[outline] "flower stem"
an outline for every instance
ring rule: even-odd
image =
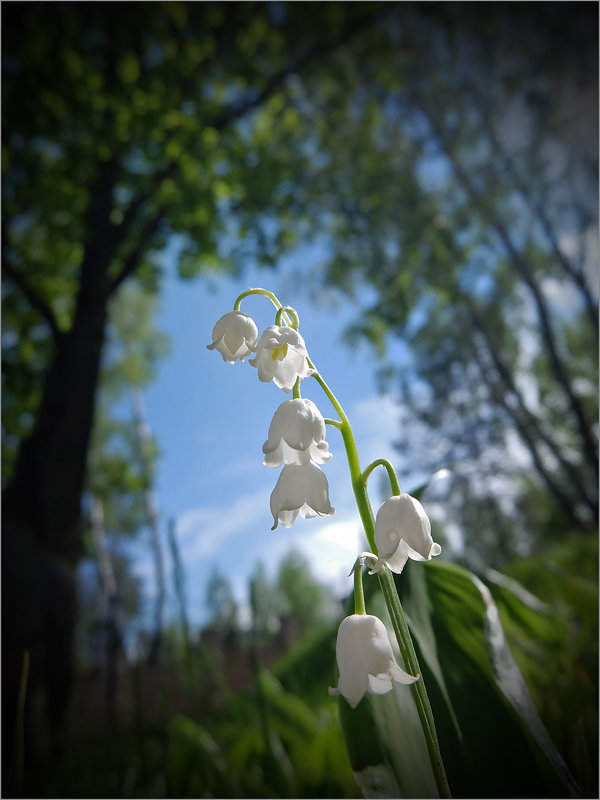
[[[331,419],[329,418],[325,418],[324,421],[326,425],[329,425],[337,428],[337,429],[341,431],[342,429],[342,423],[338,420]]]
[[[352,486],[361,519],[371,550],[377,553],[374,537],[374,517],[366,487],[369,475],[376,466],[384,466],[389,474],[393,493],[399,496],[400,490],[397,478],[391,464],[382,458],[372,463],[363,474],[352,429],[343,408],[312,362],[307,358],[308,366],[314,370],[313,375],[331,402],[339,416],[339,421],[330,419],[325,421],[340,430],[344,443],[349,467]],[[421,675],[417,657],[393,578],[388,568],[384,567],[378,574],[380,584],[405,665],[413,675]],[[442,759],[432,711],[422,677],[411,686],[426,741],[440,797],[450,798],[451,794]],[[277,318],[280,322],[284,314],[286,323],[297,329],[297,313],[292,309],[294,319],[273,293],[265,289],[255,288],[243,292],[235,301],[234,310],[238,312],[242,299],[253,294],[267,296],[278,310]],[[354,581],[356,613],[365,613],[364,594],[362,582],[362,565],[357,565],[354,571]]]
[[[368,478],[373,470],[378,466],[384,466],[387,471],[391,486],[393,495],[398,497],[401,493],[397,476],[393,467],[387,459],[378,459],[370,464],[365,470],[362,475],[364,483],[366,485]]]
[[[354,590],[355,610],[355,614],[365,615],[366,611],[363,585],[362,574],[363,565],[357,562],[354,569]]]
[[[425,736],[426,743],[438,789],[441,797],[450,798],[451,794],[439,746],[433,714],[424,681],[422,677],[410,686]],[[420,667],[406,620],[398,595],[392,574],[388,568],[384,567],[378,574],[380,584],[407,671],[413,675],[420,675]]]
[[[250,288],[237,297],[234,303],[233,310],[235,311],[239,311],[243,299],[252,295],[259,295],[268,297],[279,312],[282,308],[285,314],[286,320],[286,324],[290,325],[294,328],[294,320],[290,314],[285,310],[279,300],[271,291],[260,288]],[[296,316],[296,323],[297,321],[297,314]]]
[[[371,549],[375,553],[377,553],[374,538],[374,522],[373,514],[363,478],[358,452],[350,423],[341,405],[310,359],[307,358],[309,367],[314,370],[312,377],[318,382],[333,405],[339,416],[341,425],[336,425],[340,430],[344,443],[349,466],[352,485],[361,520]]]
[[[357,449],[353,433],[347,417],[341,405],[309,358],[308,365],[315,370],[313,376],[321,386],[337,412],[341,422],[339,426],[345,446],[355,498],[371,550],[377,553],[374,537],[374,518],[367,492],[366,484],[370,472],[378,465],[384,466],[388,471],[394,494],[400,495],[400,490],[395,472],[390,464],[384,459],[375,461],[362,473]],[[393,578],[388,568],[384,567],[378,574],[379,581],[401,653],[408,671],[413,675],[421,675],[419,663]],[[440,750],[432,711],[424,682],[421,676],[411,687],[424,734],[437,786],[441,797],[450,798],[451,794]],[[357,598],[357,571],[362,577],[362,567],[354,572],[355,603],[361,602]],[[362,593],[362,578],[359,589]]]
[[[299,319],[298,314],[295,309],[290,306],[282,306],[277,310],[275,321],[275,325],[279,326],[281,325],[282,317],[284,314],[288,317],[292,316],[292,321],[288,325],[297,331],[299,326]]]

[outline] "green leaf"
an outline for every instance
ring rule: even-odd
[[[508,647],[496,605],[487,587],[471,573],[458,566],[438,562],[425,565],[410,565],[397,583],[401,590],[402,600],[414,637],[422,670],[432,705],[450,785],[455,796],[552,797],[577,796],[577,788],[562,758],[553,744],[537,713],[524,680]]]
[[[381,696],[365,695],[356,708],[352,710],[342,696],[339,701],[340,718],[356,780],[365,797],[440,797],[414,699],[410,687],[394,684],[391,692]],[[387,625],[391,643],[395,641],[384,600],[381,594],[372,592],[373,581],[367,588],[368,611],[380,617]]]
[[[453,796],[467,797],[579,797],[578,786],[543,723],[509,646],[492,592],[478,577],[461,567],[437,561],[424,565],[410,564],[397,580],[434,715],[443,758]],[[412,692],[408,687],[396,686],[385,696],[365,696],[354,711],[340,698],[340,717],[355,777],[366,797],[429,797],[438,795]],[[551,637],[553,629],[548,607],[512,580],[493,572],[489,576],[496,591],[502,591],[503,613],[533,636]],[[393,636],[382,597],[367,586],[368,610],[385,620],[393,642]],[[583,740],[575,754],[586,769],[587,746]]]
[[[394,686],[391,692],[382,696],[366,695],[355,709],[351,708],[342,696],[339,701],[340,718],[355,778],[365,797],[439,797],[423,733],[412,694],[407,686]]]

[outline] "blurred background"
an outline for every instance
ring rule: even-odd
[[[5,796],[76,797],[350,797],[359,795],[327,686],[336,685],[335,634],[352,587],[348,572],[364,544],[340,436],[327,428],[333,459],[325,467],[336,515],[270,531],[269,496],[279,473],[262,466],[262,448],[273,413],[286,397],[245,362],[231,366],[207,349],[215,322],[249,286],[265,286],[297,310],[309,354],[341,402],[353,425],[363,466],[381,456],[393,461],[404,491],[420,489],[444,558],[480,574],[491,568],[515,580],[544,604],[553,625],[533,629],[504,610],[507,637],[546,726],[579,782],[597,792],[598,232],[598,8],[593,3],[160,3],[3,3],[2,8],[2,591],[3,789]],[[241,306],[262,328],[274,322],[274,309],[265,298],[250,297]],[[305,379],[303,390],[327,417],[335,414],[316,383]],[[375,508],[390,492],[375,475],[369,484]]]

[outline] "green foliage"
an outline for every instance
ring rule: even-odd
[[[209,579],[206,591],[206,605],[209,611],[210,620],[212,625],[218,628],[234,631],[238,628],[238,610],[237,603],[234,596],[230,580],[215,567]]]
[[[103,393],[106,403],[149,381],[165,343],[154,334],[151,319],[166,243],[177,235],[177,273],[187,279],[216,270],[235,272],[253,260],[269,266],[298,244],[320,243],[317,280],[302,276],[318,295],[327,280],[361,301],[361,317],[353,330],[383,353],[389,336],[400,337],[413,355],[400,374],[410,435],[404,442],[413,471],[420,453],[431,470],[453,461],[457,478],[450,501],[472,542],[469,551],[503,560],[549,533],[562,537],[569,509],[579,527],[589,526],[597,496],[590,449],[597,410],[595,391],[597,332],[589,321],[597,302],[586,286],[584,233],[595,218],[595,175],[564,117],[564,98],[573,96],[583,109],[595,49],[587,47],[591,6],[554,4],[540,11],[530,4],[360,4],[86,3],[12,3],[3,9],[3,478],[10,479],[19,444],[33,427],[49,365],[79,313],[93,315],[101,339],[109,297],[132,275],[144,291],[111,308]],[[597,774],[597,648],[597,574],[582,575],[581,564],[598,563],[594,552],[565,545],[565,553],[509,565],[508,572],[544,600],[544,607],[494,572],[477,581],[463,568],[441,564],[410,565],[399,583],[429,689],[451,784],[457,796],[561,796],[570,781],[555,747],[590,794]],[[278,665],[274,676],[261,671],[253,694],[227,700],[220,716],[172,715],[159,730],[139,726],[67,754],[66,779],[51,788],[56,796],[351,796],[356,792],[325,686],[333,682],[334,633],[325,627]],[[355,713],[341,706],[354,767],[367,793],[415,794],[417,784],[432,788],[409,689],[397,687],[392,695],[364,699]],[[138,531],[151,472],[140,470],[131,425],[101,412],[94,436],[89,487],[105,501],[108,528],[120,534]],[[277,588],[300,623],[310,626],[324,599],[293,561]],[[509,430],[528,446],[538,474],[523,477],[521,500],[507,510],[493,500],[513,490],[517,471],[507,458]],[[569,288],[579,300],[571,316],[547,298]],[[553,171],[548,163],[557,150],[565,157]],[[577,246],[574,258],[561,244],[569,238]],[[546,337],[539,310],[550,315]],[[529,693],[555,745],[542,728]],[[399,712],[406,727],[391,727]]]
[[[312,273],[311,289],[316,300],[325,284],[333,284],[358,301],[357,320],[348,330],[351,345],[366,339],[382,357],[386,386],[400,386],[402,397],[401,452],[407,475],[452,466],[454,484],[443,509],[474,543],[469,551],[472,567],[491,560],[500,565],[568,526],[590,529],[597,518],[597,393],[594,388],[597,371],[597,293],[594,276],[598,250],[589,245],[597,215],[597,171],[587,166],[597,158],[595,137],[574,136],[574,120],[590,133],[596,126],[588,97],[596,96],[597,45],[587,37],[588,9],[554,5],[548,16],[531,7],[458,4],[403,5],[396,18],[359,43],[360,68],[349,58],[345,93],[330,79],[306,92],[323,113],[316,116],[315,133],[323,157],[301,188],[305,197],[326,197],[327,187],[336,187],[320,217],[329,251]],[[336,147],[329,149],[332,114],[336,121]],[[398,339],[405,347],[385,350]],[[520,536],[510,533],[517,518]]]
[[[366,11],[355,6],[334,14],[315,42],[315,16],[320,19],[321,10],[251,3],[231,5],[154,3],[135,5],[32,3],[26,15],[17,3],[3,11],[3,226],[3,482],[10,480],[19,443],[31,432],[42,397],[43,380],[62,336],[72,331],[77,309],[103,322],[108,297],[131,275],[149,293],[158,291],[167,242],[173,243],[178,275],[187,279],[210,272],[240,270],[251,260],[270,265],[299,241],[299,229],[310,214],[295,203],[293,186],[308,170],[312,157],[305,147],[311,115],[301,108],[302,96],[287,78],[312,68],[380,13],[379,3]],[[133,352],[127,369],[136,385],[150,378]]]
[[[585,793],[592,796],[597,790],[598,722],[598,544],[596,535],[580,541],[572,537],[542,557],[516,560],[505,571],[546,603],[547,612],[540,631],[511,612],[508,623],[507,596],[492,582],[488,583],[498,603],[501,616],[518,663],[531,689],[536,706],[555,742],[572,767]],[[520,612],[531,618],[531,612],[525,607]]]
[[[355,710],[350,709],[345,700],[340,700],[340,718],[357,784],[365,797],[439,797],[435,779],[430,763],[422,727],[410,692],[395,686],[390,693],[384,696],[366,696]]]
[[[81,591],[78,638],[80,652],[91,655],[91,663],[96,665],[102,661],[101,644],[96,641],[104,628],[105,646],[111,641],[110,625],[119,629],[120,636],[125,635],[127,625],[140,613],[144,586],[131,572],[132,553],[122,543],[139,535],[148,525],[147,491],[151,490],[158,448],[153,439],[141,443],[138,421],[133,416],[133,391],[140,391],[154,376],[157,361],[168,351],[168,338],[154,327],[158,299],[134,284],[124,287],[111,304],[105,351],[99,383],[99,393],[90,447],[87,477],[87,505],[98,504],[101,509],[101,531],[94,531],[90,512],[84,540],[85,570],[94,564],[99,578],[88,577]],[[115,574],[107,585],[106,570]],[[92,640],[92,647],[85,641],[86,635]]]
[[[158,453],[158,446],[153,441],[144,453],[140,453],[140,443],[132,408],[132,391],[143,387],[153,379],[157,361],[168,352],[168,337],[154,328],[157,308],[157,298],[136,285],[125,287],[112,303],[107,332],[107,342],[99,382],[99,395],[89,455],[87,490],[103,501],[105,523],[108,530],[118,534],[136,534],[147,522],[144,504],[144,493],[149,487]]]
[[[297,694],[286,691],[271,673],[262,669],[259,679],[264,702],[268,711],[267,727],[262,723],[254,691],[231,697],[219,713],[204,711],[199,718],[183,714],[172,714],[159,726],[147,724],[114,732],[108,743],[94,733],[69,756],[65,763],[52,765],[45,787],[65,797],[89,797],[94,796],[193,797],[354,797],[358,796],[333,704],[324,692],[324,703],[308,702]]]
[[[527,578],[527,586],[544,588],[545,603],[511,578],[493,571],[480,579],[461,567],[440,562],[409,566],[397,580],[433,709],[444,762],[454,797],[544,797],[593,796],[597,789],[597,716],[591,710],[597,707],[597,583],[578,572],[560,572],[561,589],[550,588],[551,563],[589,564],[587,572],[594,573],[593,544],[576,542],[541,559],[517,560],[509,571]],[[422,733],[410,690],[399,685],[388,696],[366,696],[354,712],[340,699],[340,711],[353,767],[367,796],[414,796],[416,782],[420,796],[437,796]],[[368,611],[385,618],[385,606],[372,584],[369,588]]]
[[[327,623],[333,618],[336,611],[334,601],[330,591],[316,581],[311,573],[309,559],[297,552],[292,551],[284,558],[279,567],[276,585],[281,600],[283,613],[292,617],[297,623],[302,633],[314,627],[316,619],[319,624]]]
[[[425,564],[409,563],[397,580],[432,706],[450,785],[454,797],[594,797],[597,791],[597,636],[598,612],[596,539],[575,539],[541,557],[515,560],[504,573],[490,571],[479,577],[461,567],[438,561]],[[132,728],[127,717],[107,741],[93,725],[90,737],[80,738],[63,765],[54,764],[47,784],[57,796],[232,797],[271,797],[438,796],[410,687],[397,685],[387,696],[366,696],[353,711],[343,699],[329,698],[326,687],[335,685],[335,622],[298,639],[270,670],[260,669],[250,690],[234,694],[224,684],[223,670],[195,648],[169,651],[182,654],[160,679],[170,685],[182,669],[194,682],[185,682],[188,709],[175,711],[164,705],[159,723],[144,719],[145,707],[140,687],[136,722]],[[376,579],[365,578],[367,610],[388,619]]]

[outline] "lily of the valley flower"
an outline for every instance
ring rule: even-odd
[[[255,351],[258,334],[257,326],[249,315],[239,311],[232,311],[227,313],[218,320],[214,327],[212,336],[213,340],[212,344],[206,346],[208,350],[218,350],[226,361],[233,363],[237,360],[243,361],[244,357]]]
[[[378,572],[385,562],[394,573],[401,573],[408,558],[420,561],[430,559],[441,552],[440,545],[432,541],[430,521],[420,502],[409,494],[403,493],[398,496],[394,496],[385,501],[376,514],[374,537],[378,550],[378,561],[370,574]]]
[[[291,527],[299,513],[303,518],[310,518],[318,515],[326,517],[334,515],[335,509],[330,505],[328,481],[325,475],[319,467],[312,463],[304,464],[289,464],[284,467],[270,497],[270,507],[274,520],[273,531],[280,523],[285,527]]]
[[[385,694],[391,690],[393,681],[403,684],[413,684],[420,676],[412,676],[401,669],[395,661],[385,625],[378,617],[365,614],[355,614],[345,618],[339,627],[336,645],[336,656],[340,675],[338,687],[329,689],[330,696],[343,695],[352,708],[356,707],[365,694]]]
[[[288,464],[306,464],[311,458],[315,463],[323,464],[330,460],[331,456],[325,437],[326,427],[323,417],[315,404],[310,399],[298,398],[283,402],[276,411],[269,428],[268,438],[262,448],[265,455],[264,464],[270,467],[279,467],[284,462]]]
[[[313,371],[308,367],[306,346],[303,337],[293,327],[271,325],[261,335],[256,348],[256,356],[248,362],[258,368],[258,376],[261,381],[266,382],[273,381],[277,387],[288,393],[292,389],[298,377],[303,378],[310,376]]]

